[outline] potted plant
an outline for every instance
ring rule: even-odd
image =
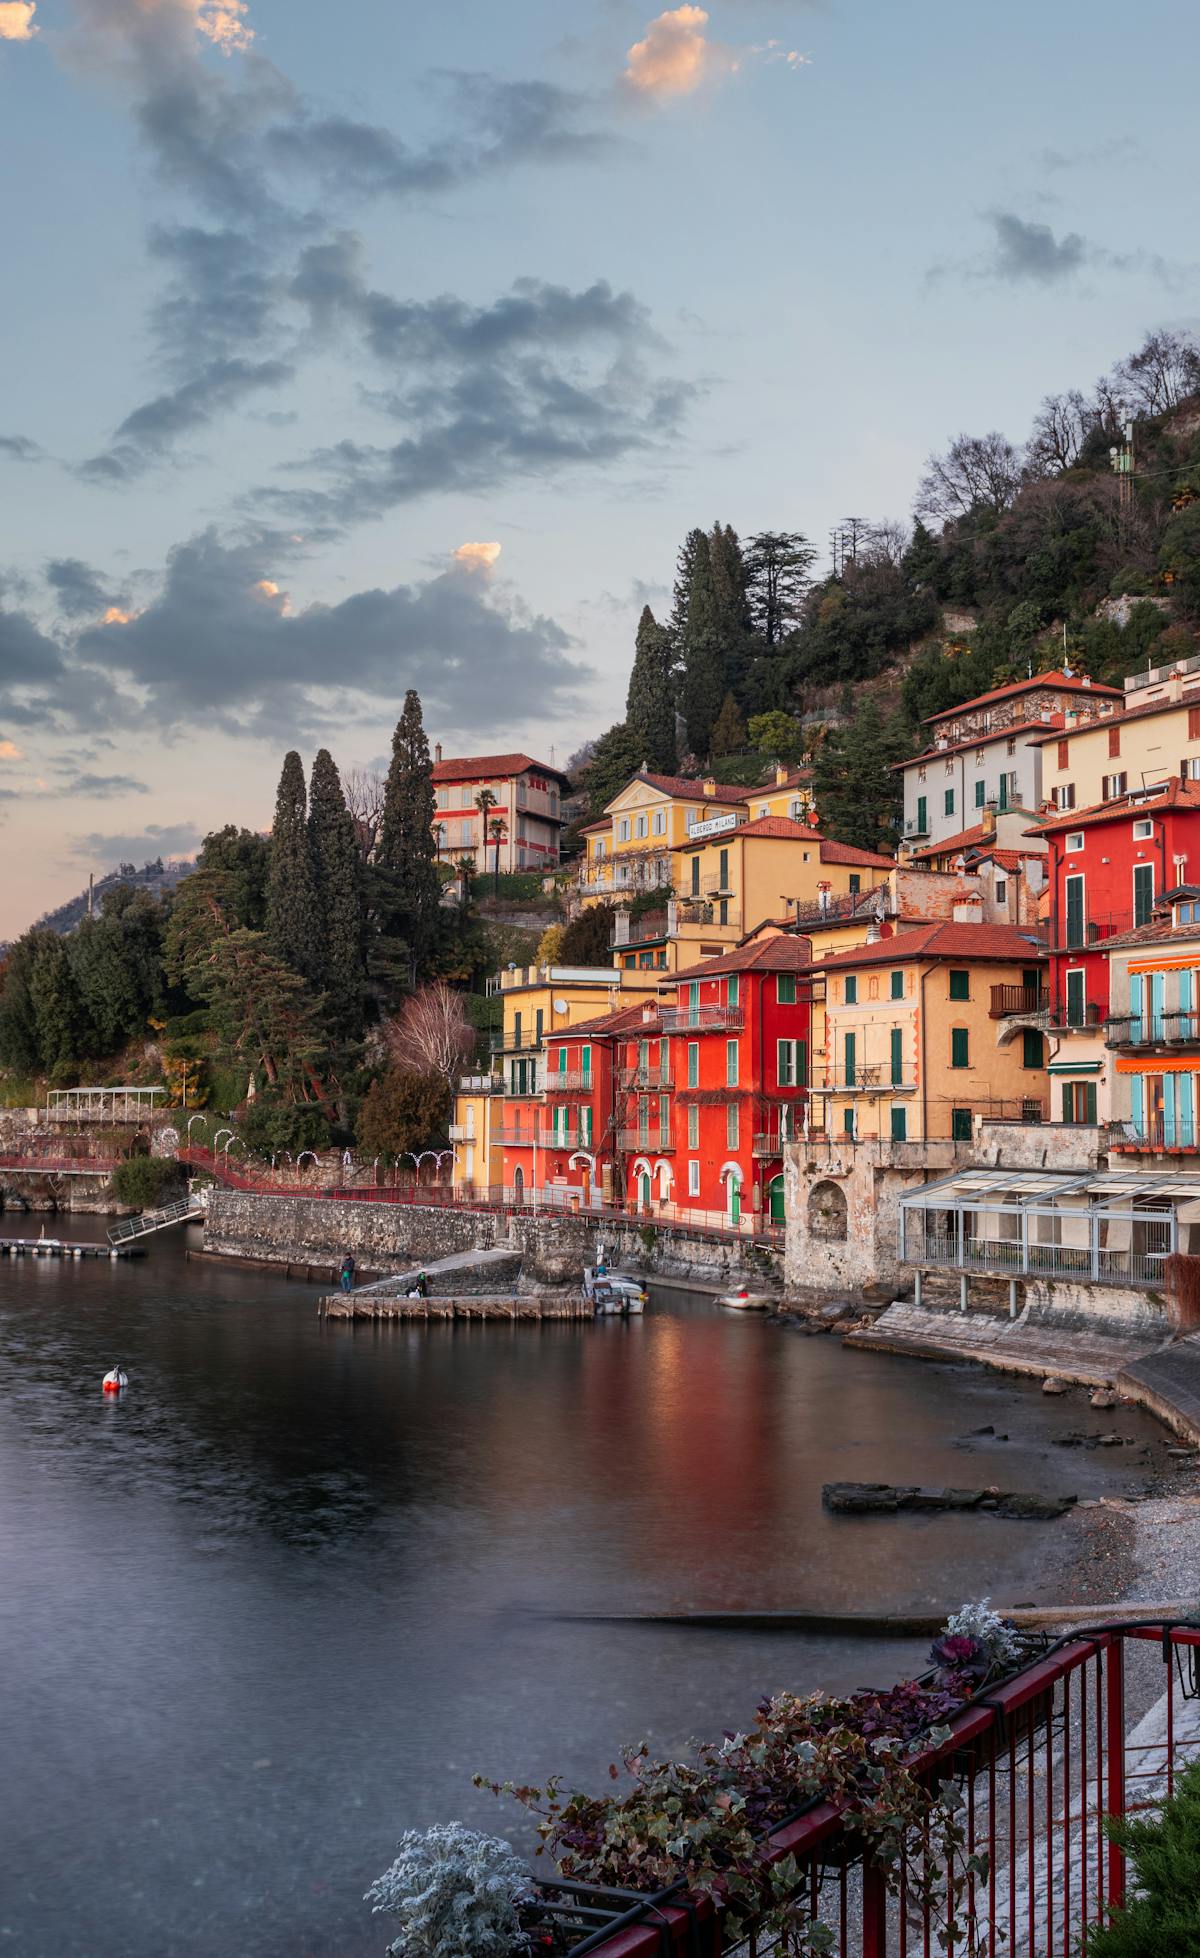
[[[399,1840],[397,1858],[364,1895],[375,1913],[393,1914],[400,1919],[400,1928],[387,1948],[388,1958],[521,1958],[543,1942],[534,1930],[539,1914],[538,1893],[530,1870],[506,1842],[455,1823],[407,1833]]]

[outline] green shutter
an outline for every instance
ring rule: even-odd
[[[891,1140],[896,1141],[903,1141],[907,1139],[907,1111],[904,1105],[891,1107]]]
[[[919,834],[924,835],[928,833],[927,809],[927,799],[924,795],[917,799],[917,830]]]
[[[984,779],[980,778],[974,785],[975,795],[975,807],[980,808],[984,807],[986,799],[986,785]]]
[[[1023,1065],[1027,1068],[1041,1068],[1044,1064],[1044,1045],[1042,1033],[1027,1028],[1023,1033]]]
[[[953,1140],[971,1141],[973,1132],[972,1111],[968,1108],[952,1108],[951,1127],[951,1135]]]
[[[890,995],[892,999],[902,999],[905,995],[905,976],[903,970],[893,970],[890,976]]]
[[[903,1030],[899,1027],[891,1029],[890,1039],[891,1081],[893,1085],[901,1085],[903,1078]]]
[[[951,970],[949,974],[949,998],[953,1000],[968,1000],[970,996],[970,987],[969,972],[965,970]]]
[[[967,1028],[952,1028],[951,1041],[951,1066],[958,1068],[968,1067],[969,1063],[969,1032]]]
[[[1064,1124],[1071,1124],[1074,1118],[1073,1099],[1073,1084],[1065,1081],[1062,1085],[1062,1120]]]
[[[1080,875],[1065,878],[1066,922],[1066,943],[1068,947],[1081,946],[1085,941],[1084,890],[1084,878]]]
[[[856,1083],[856,1035],[851,1032],[844,1035],[844,1078],[846,1087],[853,1087]]]

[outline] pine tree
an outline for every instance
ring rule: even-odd
[[[895,848],[902,797],[900,778],[893,765],[909,756],[912,745],[902,716],[895,715],[885,722],[875,702],[867,699],[850,722],[832,729],[817,751],[814,766],[814,797],[822,828],[837,841],[886,853]]]
[[[733,694],[728,692],[712,730],[711,747],[713,757],[740,754],[745,751],[747,738],[746,729]]]
[[[389,922],[393,936],[406,939],[414,972],[419,976],[432,970],[441,927],[441,881],[437,873],[434,828],[436,808],[429,748],[423,725],[420,696],[411,688],[406,694],[402,714],[394,732],[377,861],[389,883],[393,916]]]
[[[309,844],[306,789],[302,761],[296,750],[286,754],[279,782],[271,841],[271,855],[267,889],[266,929],[272,952],[288,967],[313,984],[319,984],[323,963],[322,931]]]
[[[639,622],[634,661],[629,682],[625,724],[632,745],[641,749],[638,765],[659,773],[672,774],[676,768],[675,712],[671,672],[670,640],[668,630],[658,625],[649,606],[645,606]]]
[[[745,556],[748,586],[748,600],[754,627],[768,651],[777,647],[783,638],[799,624],[802,604],[810,583],[810,573],[819,553],[802,533],[776,533],[767,531],[756,535],[748,541]]]
[[[678,559],[672,630],[674,653],[681,671],[680,690],[688,747],[701,758],[709,753],[712,729],[727,690],[726,665],[709,537],[703,531],[693,530],[686,538]]]
[[[738,537],[732,526],[714,523],[709,540],[718,625],[724,656],[726,682],[739,707],[743,707],[749,698],[748,687],[755,651],[752,615],[748,600],[748,574]]]
[[[328,996],[327,1018],[331,1029],[349,1038],[362,1030],[362,920],[359,852],[354,823],[346,805],[338,771],[329,752],[322,747],[314,759],[311,776],[308,821],[311,858],[322,925],[323,968],[319,983]]]

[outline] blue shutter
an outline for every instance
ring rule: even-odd
[[[1129,1009],[1131,1022],[1130,1037],[1135,1044],[1143,1039],[1142,1027],[1144,1012],[1144,980],[1142,974],[1135,974],[1130,977]]]

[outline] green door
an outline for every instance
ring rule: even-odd
[[[781,1224],[785,1221],[784,1202],[784,1179],[782,1173],[771,1180],[768,1186],[769,1209],[770,1221],[774,1224]]]
[[[1084,898],[1084,878],[1080,875],[1065,878],[1066,942],[1068,947],[1080,947],[1085,941]]]
[[[740,1205],[741,1189],[739,1180],[735,1178],[730,1178],[730,1216],[732,1225],[736,1227],[740,1222]]]
[[[643,1210],[649,1210],[651,1199],[651,1177],[643,1171],[639,1176],[638,1188],[639,1192],[639,1207]]]

